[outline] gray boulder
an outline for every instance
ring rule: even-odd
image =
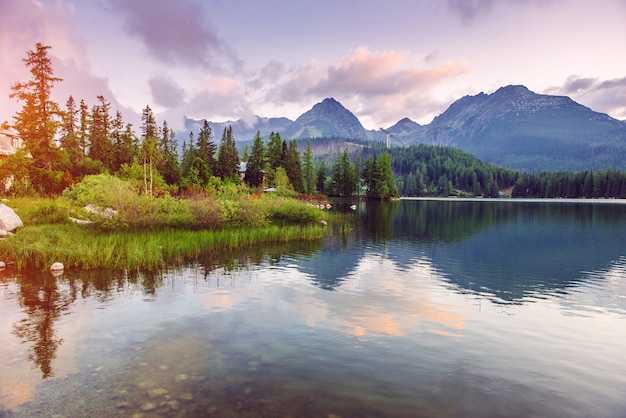
[[[0,229],[7,231],[13,231],[18,228],[23,226],[23,222],[13,209],[2,203],[0,203]]]

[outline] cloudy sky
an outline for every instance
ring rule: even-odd
[[[9,97],[11,84],[31,78],[22,60],[38,41],[49,46],[56,76],[64,79],[54,87],[55,100],[63,105],[70,94],[92,106],[100,94],[112,103],[112,111],[120,110],[126,121],[137,124],[142,109],[149,104],[161,122],[164,118],[174,129],[182,127],[183,116],[214,121],[234,120],[240,118],[286,116],[293,119],[325,98],[333,97],[358,116],[366,128],[388,127],[404,117],[426,124],[463,95],[492,92],[507,84],[522,84],[537,93],[566,95],[595,110],[626,121],[626,0],[319,0],[313,1],[253,0],[0,0],[0,122],[10,119],[22,105]]]

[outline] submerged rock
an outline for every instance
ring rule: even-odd
[[[169,393],[168,390],[162,388],[158,388],[156,389],[152,389],[148,391],[148,392],[151,397],[155,397],[164,395],[168,393]]]
[[[188,401],[193,399],[193,395],[189,393],[185,393],[180,396],[180,399],[186,400]]]
[[[156,405],[150,402],[146,402],[148,403],[143,404],[140,409],[144,411],[150,411],[156,408]]]

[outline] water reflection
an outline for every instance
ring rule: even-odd
[[[52,362],[56,356],[59,345],[64,341],[56,335],[55,324],[61,316],[77,298],[78,290],[76,283],[70,281],[64,289],[60,287],[57,278],[49,274],[19,276],[17,281],[19,290],[17,297],[25,317],[13,325],[13,333],[30,346],[30,358],[41,372],[44,379],[53,376]]]
[[[273,415],[324,416],[343,410],[345,416],[404,416],[419,409],[425,415],[502,415],[513,398],[516,415],[560,415],[577,410],[579,400],[567,394],[568,390],[593,392],[593,402],[608,397],[604,411],[618,411],[625,380],[610,371],[624,369],[623,335],[616,331],[626,317],[626,247],[626,206],[532,204],[521,202],[454,202],[403,201],[368,205],[346,214],[346,225],[335,225],[327,240],[260,247],[237,253],[213,252],[202,254],[193,264],[154,271],[69,271],[57,278],[40,273],[0,276],[0,315],[11,323],[0,354],[0,414],[22,408],[24,416],[46,410],[107,416],[121,414],[201,415],[211,413],[245,416]],[[62,401],[69,390],[85,398],[69,409]],[[37,380],[22,369],[24,346],[29,350],[28,364],[36,368]],[[581,359],[593,359],[593,366],[579,366]],[[561,384],[565,390],[543,396]],[[529,401],[514,398],[518,391]]]
[[[337,255],[347,270],[352,269],[360,258],[367,257],[373,252],[390,259],[402,269],[409,269],[418,260],[428,258],[435,269],[461,292],[486,294],[496,302],[509,303],[520,303],[537,294],[549,294],[565,290],[577,285],[583,272],[605,269],[624,254],[624,237],[626,233],[626,205],[547,202],[504,201],[484,202],[447,200],[443,201],[408,200],[400,202],[362,205],[359,209],[359,228],[347,251]],[[335,287],[343,283],[342,269],[334,269],[339,273],[334,277],[325,277],[326,287]],[[331,264],[336,253],[322,250],[315,260],[324,265]],[[315,267],[307,266],[305,271],[314,271]]]

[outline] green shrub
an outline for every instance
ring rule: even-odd
[[[267,206],[263,200],[259,199],[251,199],[247,197],[239,200],[240,207],[239,216],[241,224],[244,225],[254,227],[260,227],[268,224],[268,215]]]
[[[241,209],[240,205],[236,201],[224,199],[219,201],[219,203],[221,210],[221,216],[227,223],[235,225],[241,225],[241,220],[240,213]]]
[[[207,229],[214,229],[224,224],[225,220],[222,216],[221,208],[214,199],[206,198],[208,199],[201,199],[185,200],[187,206],[194,219],[194,222],[196,226]]]
[[[190,199],[178,199],[166,194],[162,197],[149,197],[138,193],[130,182],[105,174],[86,177],[82,182],[65,191],[63,195],[80,207],[91,205],[93,209],[89,215],[81,208],[83,216],[87,216],[98,225],[107,229],[121,228],[150,229],[165,227],[198,227],[208,229],[216,229],[227,225],[257,227],[266,225],[270,222],[282,224],[301,224],[319,222],[324,215],[320,210],[304,202],[286,197],[265,195],[261,198],[254,199],[244,193],[239,185],[214,181],[206,193],[189,187],[186,194]]]
[[[272,203],[269,209],[269,218],[275,221],[290,223],[307,223],[318,222],[322,220],[324,215],[323,212],[316,207],[305,202],[287,198],[275,198],[270,200]]]
[[[130,183],[119,178],[106,174],[99,174],[85,177],[81,182],[63,191],[63,196],[80,206],[86,206],[90,204],[103,208],[111,208],[118,211],[128,200],[136,199],[137,195]]]
[[[64,191],[64,195],[78,206],[85,207],[89,205],[93,208],[89,214],[84,210],[80,210],[83,216],[87,216],[99,226],[107,229],[122,228],[155,228],[167,226],[182,227],[189,227],[195,224],[194,215],[186,203],[168,195],[158,198],[153,198],[138,194],[134,187],[130,182],[105,174],[88,176],[80,183]]]

